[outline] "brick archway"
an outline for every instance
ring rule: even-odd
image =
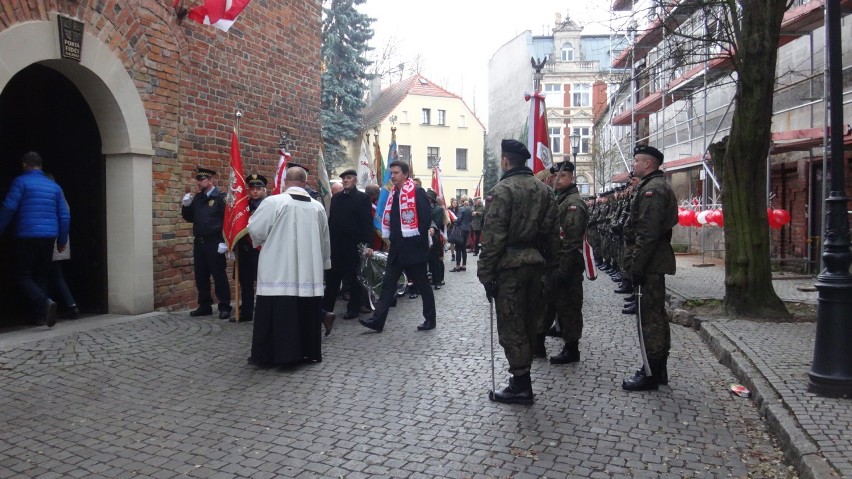
[[[94,115],[101,137],[105,168],[107,251],[108,312],[116,314],[137,314],[153,310],[152,171],[153,151],[149,126],[144,105],[134,83],[121,62],[105,44],[88,33],[84,34],[81,62],[60,59],[58,32],[55,15],[51,15],[52,21],[26,22],[11,27],[0,32],[0,92],[13,76],[31,64],[40,64],[61,73],[75,85],[85,99]]]

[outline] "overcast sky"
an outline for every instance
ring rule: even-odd
[[[585,33],[609,33],[609,27],[604,25],[609,19],[609,0],[429,0],[425,1],[391,0],[368,0],[357,8],[376,20],[372,24],[375,34],[371,46],[381,51],[392,40],[397,47],[397,58],[393,63],[405,62],[409,65],[420,54],[421,74],[453,93],[461,97],[487,127],[487,102],[488,92],[487,67],[489,59],[500,47],[528,29],[535,35],[550,35],[558,12],[564,20],[568,14],[576,22],[586,27]],[[399,75],[394,75],[393,82],[399,81]]]

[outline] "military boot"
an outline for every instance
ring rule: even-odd
[[[577,362],[580,360],[580,353],[578,347],[578,341],[572,341],[570,342],[565,342],[562,351],[558,355],[550,357],[550,364],[567,364]]]
[[[534,351],[533,357],[547,358],[546,346],[545,343],[546,333],[544,334],[537,334],[534,347],[533,351]]]
[[[615,271],[617,272],[613,274],[611,278],[614,282],[618,282],[619,283],[623,281],[624,279],[624,277],[620,271]]]
[[[665,365],[666,361],[665,357],[661,358],[657,358],[649,357],[648,360],[652,375],[648,376],[642,367],[630,378],[623,380],[622,389],[630,391],[638,391],[657,390],[662,378],[665,373],[666,366]],[[667,377],[665,377],[665,384],[668,382]]]
[[[496,402],[522,404],[533,404],[534,400],[534,395],[531,386],[531,381],[530,374],[528,374],[513,377],[509,379],[509,383],[507,387],[497,391],[489,391],[489,399]]]
[[[622,314],[632,315],[637,313],[637,303],[634,301],[635,302],[625,303],[622,310]]]
[[[632,281],[630,278],[625,277],[619,285],[618,289],[614,290],[615,293],[620,294],[633,294],[634,292]]]

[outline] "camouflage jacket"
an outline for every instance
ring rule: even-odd
[[[478,262],[478,277],[481,283],[488,284],[496,280],[499,271],[529,265],[543,265],[551,261],[558,247],[558,233],[556,204],[550,189],[532,175],[532,171],[526,167],[516,167],[505,172],[501,179],[487,195],[481,242],[482,248]]]
[[[633,261],[630,274],[656,273],[661,274],[674,274],[676,266],[674,253],[671,245],[672,229],[678,222],[677,200],[663,173],[658,170],[645,176],[639,185],[631,206],[628,228],[635,234],[635,248],[632,253]]]
[[[573,272],[575,266],[582,265],[581,249],[589,216],[588,207],[582,199],[576,185],[572,185],[566,190],[559,192],[556,200],[558,207],[558,217],[560,244],[558,262],[558,270],[564,272]]]
[[[476,231],[481,231],[482,227],[484,212],[484,207],[482,204],[476,205],[475,203],[472,207],[472,218],[471,225],[472,229]]]

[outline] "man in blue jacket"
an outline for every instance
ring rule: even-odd
[[[50,327],[56,324],[56,305],[46,294],[54,242],[61,253],[67,246],[70,221],[70,213],[61,188],[44,174],[42,167],[43,163],[40,155],[35,152],[28,152],[22,156],[23,173],[14,180],[0,210],[0,234],[15,219],[15,240],[14,275],[24,294],[31,302],[35,320]]]

